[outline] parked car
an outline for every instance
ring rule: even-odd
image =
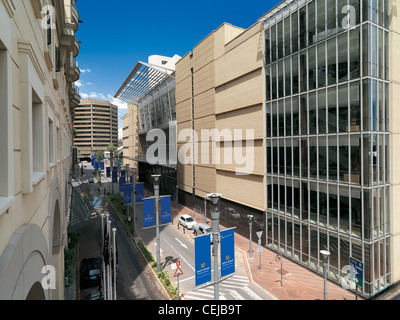
[[[201,223],[193,225],[194,234],[197,236],[203,235],[206,234],[211,234],[211,244],[213,241],[212,228],[208,225],[204,223]]]
[[[190,230],[192,230],[194,224],[195,226],[196,222],[190,215],[181,215],[179,219],[179,224],[186,228]]]
[[[96,257],[94,258],[85,258],[81,260],[80,271],[80,275],[81,287],[84,288],[99,286],[101,282],[101,277],[102,271],[101,264],[102,266],[102,261],[100,257]]]
[[[93,290],[92,290],[86,295],[85,300],[103,300],[103,296],[102,292],[99,292],[99,290],[95,289]]]
[[[89,183],[94,183],[94,179],[92,178],[90,178],[88,179]]]

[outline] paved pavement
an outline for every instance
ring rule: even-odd
[[[274,260],[277,254],[265,247],[264,246],[261,255],[261,272],[259,268],[260,264],[260,254],[256,252],[259,243],[253,242],[252,247],[253,251],[251,260],[249,257],[249,239],[239,234],[235,234],[235,242],[236,250],[240,251],[245,254],[245,259],[247,260],[249,268],[247,271],[254,287],[258,287],[262,290],[268,292],[270,296],[277,300],[324,300],[324,281],[323,277],[291,261],[284,258],[282,262],[283,268],[283,283],[281,286],[281,263]],[[355,300],[355,294],[328,280],[327,288],[328,296],[328,300]],[[184,206],[180,205],[178,211],[182,214],[188,214],[195,217],[193,210]],[[196,218],[200,216],[197,213]],[[220,228],[224,228],[222,224]]]

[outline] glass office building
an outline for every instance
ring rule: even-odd
[[[390,225],[390,146],[389,81],[390,77],[389,58],[389,0],[301,0],[283,2],[265,15],[262,19],[265,31],[266,156],[267,187],[267,246],[322,274],[322,259],[319,250],[327,250],[331,252],[328,274],[329,279],[340,283],[348,274],[349,257],[352,257],[364,263],[364,282],[362,292],[365,296],[372,296],[391,284]]]

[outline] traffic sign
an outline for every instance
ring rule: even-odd
[[[275,259],[278,263],[281,259],[281,255],[277,255],[275,258]]]
[[[183,271],[179,268],[181,267],[177,267],[177,269],[174,275],[174,277],[178,277],[182,275],[183,275]]]
[[[361,287],[362,289],[363,287],[363,273],[364,267],[363,263],[351,257],[350,258],[350,281],[354,282],[356,285]]]
[[[264,231],[260,231],[256,233],[259,239],[261,239],[263,232]]]

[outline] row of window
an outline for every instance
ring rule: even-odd
[[[385,80],[389,80],[389,33],[370,24],[366,24],[361,28],[357,28],[314,46],[310,47],[306,50],[273,64],[266,66],[266,100],[268,101],[340,83],[347,81],[356,79],[362,76],[369,76]],[[360,35],[361,29],[363,40],[361,47]]]
[[[387,29],[389,28],[389,12],[390,0],[316,0],[309,3],[266,30],[265,35],[265,58],[266,64],[273,62],[288,56],[342,31],[353,28],[361,22],[370,21]]]
[[[390,140],[388,135],[382,134],[353,134],[349,135],[339,135],[304,138],[291,138],[272,140],[266,140],[267,163],[266,166],[267,173],[283,176],[298,177],[329,181],[338,181],[342,183],[346,183],[369,186],[374,186],[389,183],[389,166],[390,160],[389,156]]]
[[[266,133],[267,137],[284,137],[291,136],[342,133],[369,131],[390,132],[389,97],[389,85],[384,82],[368,79],[352,82],[312,92],[283,99],[267,104],[267,122]]]
[[[359,288],[361,292],[368,295],[372,295],[391,283],[390,250],[390,240],[387,236],[373,243],[361,242],[355,238],[340,234],[330,229],[326,230],[315,225],[299,222],[272,212],[268,212],[267,245],[276,250],[285,254],[319,272],[323,272],[323,263],[320,250],[328,250],[330,254],[328,269],[328,277],[336,281],[341,281],[345,275],[349,273],[349,257],[352,257],[364,263],[364,273],[363,286]]]

